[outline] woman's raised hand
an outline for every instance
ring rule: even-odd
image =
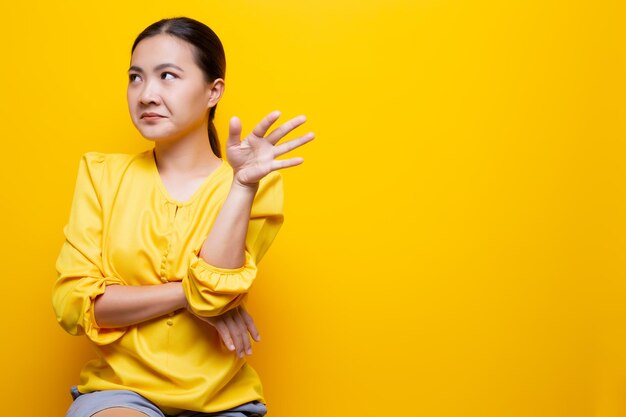
[[[302,136],[277,145],[278,141],[307,120],[304,116],[298,116],[281,125],[266,135],[267,131],[280,118],[280,112],[274,111],[266,116],[253,130],[247,137],[241,140],[241,134],[242,128],[240,120],[236,117],[230,119],[229,136],[226,147],[227,159],[234,171],[234,179],[240,184],[246,186],[254,186],[265,176],[272,171],[298,165],[303,162],[303,158],[295,157],[283,160],[274,159],[313,140],[315,135],[310,132]]]

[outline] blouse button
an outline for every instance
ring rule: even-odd
[[[167,283],[168,281],[168,279],[167,278],[163,276],[162,278],[161,276],[161,280],[163,283]]]
[[[166,323],[168,326],[172,326],[173,324],[173,320],[170,319],[166,321]]]

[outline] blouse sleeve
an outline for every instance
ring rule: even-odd
[[[101,201],[98,191],[98,187],[103,174],[104,156],[100,154],[88,153],[82,157],[79,167],[69,221],[64,230],[65,240],[58,257],[56,265],[58,276],[53,288],[52,301],[57,320],[66,331],[73,335],[85,335],[97,344],[103,345],[115,341],[125,333],[126,328],[104,329],[98,327],[94,315],[94,302],[97,296],[103,293],[107,285],[125,284],[119,277],[104,276],[102,258],[102,237],[103,221]]]
[[[246,238],[245,257],[245,262],[242,267],[235,269],[219,268],[209,264],[199,256],[201,247],[195,248],[191,258],[187,276],[183,280],[183,287],[190,307],[195,314],[202,316],[216,316],[239,305],[243,300],[248,292],[256,276],[257,270],[257,264],[266,253],[278,232],[283,222],[283,193],[282,178],[279,173],[273,172],[261,181],[258,191],[253,204]]]

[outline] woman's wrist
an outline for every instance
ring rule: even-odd
[[[251,184],[242,183],[235,178],[234,177],[231,185],[229,194],[231,199],[235,202],[235,204],[241,207],[251,206],[254,199],[259,188],[259,183],[255,183]]]
[[[188,305],[188,302],[181,282],[171,282],[164,285],[171,285],[176,298],[176,306],[175,310],[183,309],[187,309]]]
[[[252,183],[252,184],[240,182],[237,178],[237,176],[235,173],[231,186],[231,190],[237,190],[234,192],[250,193],[254,195],[255,195],[259,187],[259,183]]]

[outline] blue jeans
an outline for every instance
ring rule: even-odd
[[[156,405],[137,393],[125,390],[116,390],[96,391],[91,393],[83,394],[79,392],[76,386],[71,388],[71,393],[74,400],[65,417],[89,417],[98,412],[109,408],[120,407],[132,409],[143,413],[150,417],[174,417],[165,415]],[[184,412],[175,417],[262,417],[267,413],[267,409],[264,404],[258,401],[254,401],[226,410],[213,413],[206,413],[190,411]]]

